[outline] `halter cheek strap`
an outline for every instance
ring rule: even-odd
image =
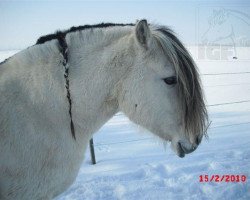
[[[59,49],[63,57],[63,61],[62,63],[64,67],[65,72],[64,73],[65,83],[65,87],[67,91],[67,97],[69,105],[69,106],[70,124],[72,137],[75,139],[76,139],[75,134],[74,124],[72,118],[72,104],[70,91],[69,86],[70,86],[69,81],[69,73],[68,56],[68,48],[67,43],[65,37],[66,35],[67,34],[60,31],[56,32],[57,38],[59,45]]]

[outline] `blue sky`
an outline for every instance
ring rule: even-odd
[[[56,0],[52,1],[8,1],[0,0],[0,50],[13,49],[22,49],[34,44],[39,36],[53,32],[59,29],[66,29],[73,26],[103,22],[133,23],[138,19],[146,18],[149,22],[167,25],[173,28],[182,40],[187,44],[194,44],[197,40],[197,22],[201,18],[205,17],[201,14],[205,11],[209,14],[212,7],[216,8],[227,7],[235,7],[239,10],[246,13],[250,13],[250,1],[225,0],[221,1],[146,1],[139,0],[135,1],[60,1]],[[205,19],[198,27],[208,26],[206,20],[210,16],[206,16]],[[201,13],[197,11],[202,10]]]

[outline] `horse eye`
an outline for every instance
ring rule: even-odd
[[[178,83],[177,82],[176,76],[171,76],[173,77],[168,77],[164,79],[163,79],[166,84],[171,85]]]

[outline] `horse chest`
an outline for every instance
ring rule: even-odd
[[[63,192],[72,184],[76,177],[83,159],[84,157],[84,151],[83,146],[79,146],[72,144],[64,145],[56,148],[52,148],[48,149],[45,157],[47,158],[43,160],[41,164],[41,169],[40,180],[38,181],[40,186],[42,185],[45,194],[49,194],[53,197]]]
[[[36,152],[33,153],[32,151],[23,158],[21,162],[17,160],[15,165],[7,166],[8,170],[4,176],[4,180],[1,180],[0,181],[4,181],[3,184],[6,184],[6,188],[2,188],[4,189],[3,193],[6,198],[3,199],[20,199],[18,200],[30,199],[32,196],[32,199],[51,199],[56,196],[65,191],[74,181],[76,177],[83,159],[84,157],[84,149],[86,145],[80,144],[80,145],[75,141],[73,139],[69,140],[69,138],[62,138],[58,141],[51,138],[47,138],[51,140],[46,145],[42,144],[36,144]],[[18,170],[18,176],[15,174]],[[27,166],[33,166],[28,168]],[[15,193],[11,192],[15,190]],[[35,149],[34,147],[31,149]]]

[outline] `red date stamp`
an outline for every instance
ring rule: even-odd
[[[227,175],[229,174],[225,175],[209,175],[205,174],[207,175],[200,175],[199,178],[199,182],[241,182],[243,183],[247,181],[247,176],[245,175]]]

